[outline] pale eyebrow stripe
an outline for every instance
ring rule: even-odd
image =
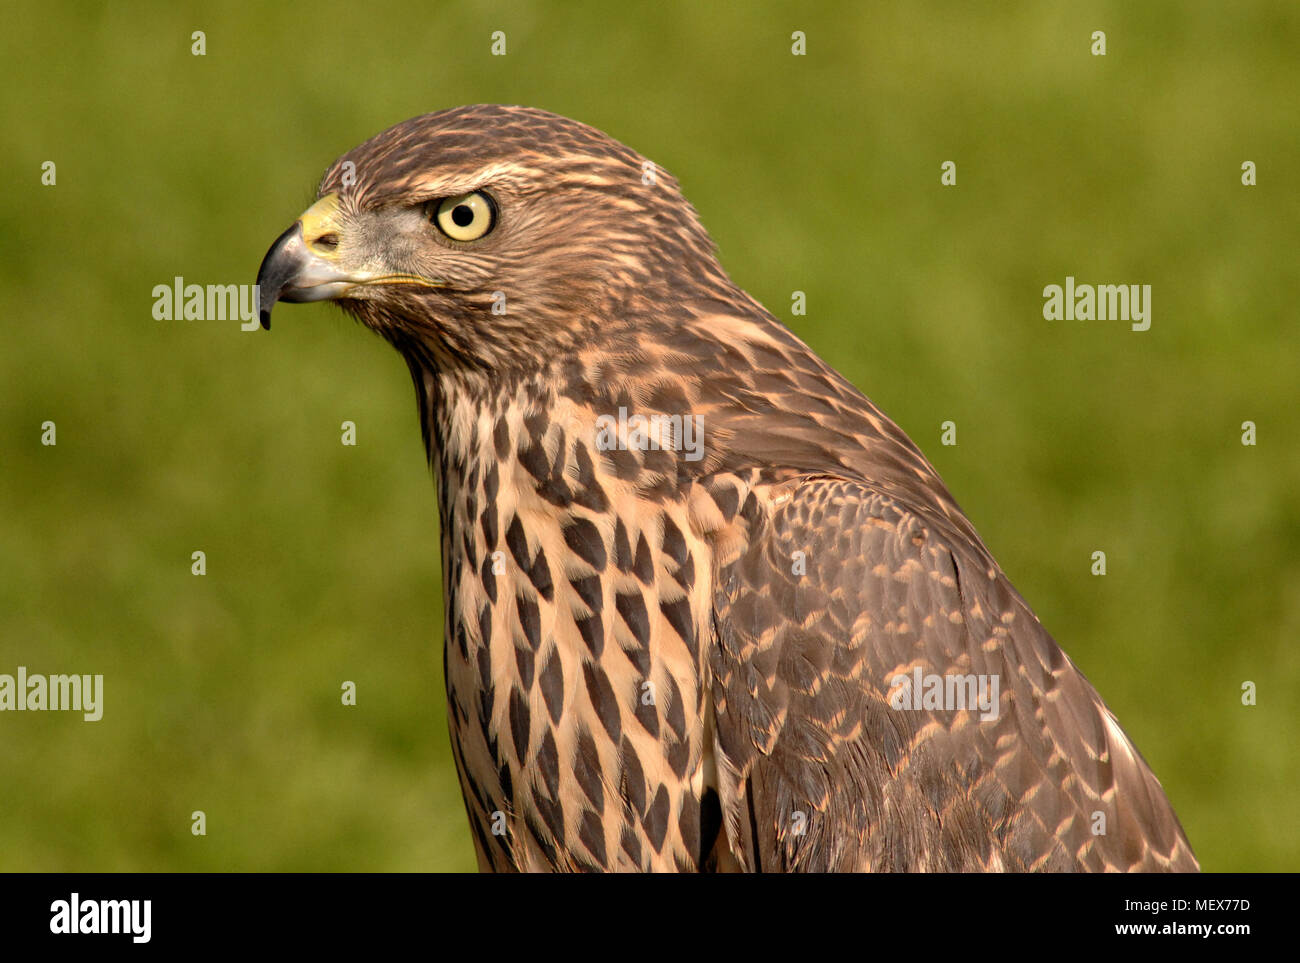
[[[528,179],[542,179],[546,173],[539,168],[512,162],[502,162],[498,161],[471,172],[458,171],[408,178],[404,192],[415,201],[467,193],[478,189],[489,183],[503,178]]]

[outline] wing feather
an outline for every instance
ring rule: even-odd
[[[1028,870],[1195,870],[1199,867],[1159,783],[1090,684],[1051,638],[984,549],[938,512],[913,511],[857,479],[807,476],[778,504],[750,500],[741,515],[749,530],[741,553],[717,572],[713,617],[716,636],[711,662],[713,709],[723,823],[736,860],[743,869],[925,871]],[[914,679],[918,668],[923,677],[955,678],[969,695],[971,677],[999,687],[995,713],[972,708],[899,708],[900,678]]]

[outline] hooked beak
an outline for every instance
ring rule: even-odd
[[[367,279],[351,274],[335,262],[340,239],[338,222],[339,200],[337,193],[330,193],[316,202],[290,227],[278,237],[263,259],[257,277],[258,303],[261,326],[269,331],[271,311],[276,301],[305,302],[339,298],[352,288]]]

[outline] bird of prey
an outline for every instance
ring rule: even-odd
[[[424,443],[438,482],[446,618],[444,660],[451,742],[482,871],[1063,871],[1198,870],[1197,861],[1159,782],[1091,685],[1038,622],[916,445],[869,400],[728,277],[700,220],[669,173],[593,127],[538,109],[478,104],[420,116],[386,130],[338,159],[323,176],[316,201],[270,248],[258,274],[264,327],[275,302],[332,299],[402,353],[414,382]]]

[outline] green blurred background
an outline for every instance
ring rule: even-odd
[[[181,274],[189,283],[251,283],[268,244],[309,203],[322,170],[341,152],[410,115],[475,101],[537,105],[596,125],[675,172],[710,230],[731,275],[891,414],[930,456],[1016,585],[1109,703],[1162,780],[1206,870],[1299,869],[1300,507],[1297,296],[1300,6],[1293,2],[849,3],[806,11],[787,4],[357,4],[320,1],[306,6],[10,4],[3,37],[0,347],[0,671],[104,673],[104,720],[54,712],[0,714],[0,870],[468,870],[475,864],[444,725],[436,506],[406,367],[392,349],[324,304],[280,310],[273,333],[241,333],[237,322],[153,320],[151,288]],[[1065,279],[1153,285],[1152,330],[1134,334],[1121,322],[1045,322],[1041,290]],[[808,316],[790,318],[791,291],[807,292]],[[957,422],[958,446],[939,445],[940,423]],[[340,706],[342,681],[358,683],[359,705]],[[1107,31],[1107,56],[1090,56],[1091,32]],[[1109,575],[1090,575],[1092,551],[1107,552]],[[957,187],[939,186],[944,160],[957,162]],[[190,834],[191,811],[207,812],[207,837]],[[340,445],[341,421],[358,425],[357,447]],[[1241,706],[1242,681],[1258,684],[1258,706]],[[57,447],[39,444],[43,421],[57,422]],[[1244,420],[1258,423],[1259,445],[1239,443]],[[492,31],[506,32],[507,56],[489,55]],[[1239,182],[1244,160],[1258,164],[1258,187]],[[43,161],[57,162],[57,186],[39,184]],[[192,551],[207,552],[207,576],[190,574]],[[792,31],[806,31],[807,56],[791,56]],[[206,31],[207,56],[191,55],[192,31]]]

